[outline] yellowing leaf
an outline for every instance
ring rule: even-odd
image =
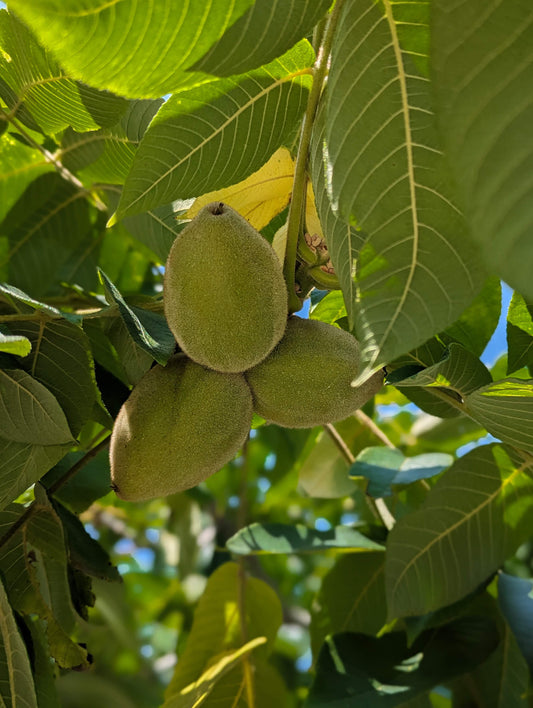
[[[314,194],[311,181],[309,181],[307,185],[306,216],[306,232],[312,235],[317,235],[324,239],[322,227],[318,215],[315,202]]]
[[[258,230],[263,228],[289,204],[292,187],[294,168],[294,162],[286,148],[280,148],[273,155],[261,168],[245,180],[227,188],[207,193],[196,199],[193,205],[186,214],[184,218],[193,218],[201,208],[213,201],[223,201],[241,214]]]

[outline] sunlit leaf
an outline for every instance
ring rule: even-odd
[[[0,331],[0,352],[12,354],[23,357],[25,357],[31,352],[31,343],[27,337],[16,335],[6,334]]]
[[[307,42],[303,41],[281,58],[251,73],[229,78],[212,80],[176,93],[166,102],[152,122],[138,149],[116,213],[117,219],[154,208],[178,198],[185,199],[238,183],[260,168],[282,144],[295,127],[304,110],[310,79],[308,67],[312,64],[314,55]],[[234,150],[234,144],[240,144],[240,150]]]
[[[127,101],[108,92],[102,92],[90,87],[76,82],[66,74],[52,55],[40,46],[28,28],[14,16],[5,10],[0,10],[0,44],[3,50],[0,60],[0,69],[2,77],[16,98],[16,102],[11,101],[4,93],[3,99],[7,100],[10,111],[16,116],[19,107],[23,104],[43,131],[53,134],[69,126],[81,131],[97,129],[101,126],[114,124],[127,107]]]
[[[191,68],[220,76],[226,76],[245,72],[265,64],[286,51],[298,41],[310,33],[314,25],[325,15],[331,4],[330,0],[256,0],[253,5],[232,25],[209,51]]]
[[[520,294],[515,292],[512,297],[509,307],[507,318],[507,332],[508,360],[507,373],[511,373],[519,369],[523,366],[533,366],[533,326],[532,307],[524,299]]]
[[[533,533],[533,483],[531,463],[525,462],[513,448],[499,445],[487,445],[476,449],[459,459],[439,480],[427,496],[419,510],[399,520],[389,535],[387,543],[386,580],[390,617],[421,615],[457,601],[471,591],[498,569],[499,565],[526,539]]]
[[[180,0],[164,0],[153,4],[142,1],[102,3],[98,0],[86,0],[81,4],[76,0],[15,0],[9,4],[34,30],[44,45],[52,47],[56,57],[72,76],[94,86],[132,97],[159,97],[174,90],[183,79],[183,71],[197,61],[252,4],[252,0],[222,0],[183,4]]]
[[[348,527],[339,526],[327,531],[320,531],[308,528],[300,524],[288,525],[269,523],[265,524],[255,523],[241,530],[226,542],[226,546],[231,552],[239,555],[260,554],[277,554],[319,552],[330,550],[341,552],[368,551],[383,548],[380,544],[374,542],[356,530]]]

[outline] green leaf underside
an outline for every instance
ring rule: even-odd
[[[0,239],[6,236],[8,244],[7,252],[0,254],[0,271],[8,267],[8,282],[35,297],[44,296],[55,283],[62,267],[91,232],[89,204],[80,190],[54,173],[42,175],[32,182],[11,209],[0,226]]]
[[[64,414],[56,398],[40,383],[24,371],[17,369],[0,370],[0,437],[8,441],[41,445],[59,445],[71,443],[73,439]]]
[[[327,635],[345,631],[360,632],[370,635],[376,635],[386,623],[387,615],[384,576],[384,554],[379,552],[360,554],[348,554],[340,556],[333,567],[324,578],[314,608],[311,626],[311,641],[314,657],[317,653]]]
[[[220,39],[191,69],[219,76],[227,76],[244,73],[267,63],[284,53],[299,40],[311,32],[315,24],[325,15],[331,4],[330,0],[256,0],[253,5],[230,27]]]
[[[512,297],[507,316],[507,328],[508,362],[507,373],[511,373],[519,369],[524,366],[529,366],[533,367],[533,322],[531,305],[528,304],[520,294],[515,292]]]
[[[248,641],[258,637],[266,637],[266,644],[257,648],[254,652],[255,659],[265,659],[270,650],[269,644],[273,642],[282,619],[280,602],[272,589],[263,582],[254,578],[240,579],[239,565],[227,562],[213,573],[196,609],[193,625],[186,648],[180,659],[166,693],[167,700],[195,681],[208,667],[213,658],[230,649],[237,649],[243,646],[240,619],[240,612],[244,612]]]
[[[438,481],[417,511],[399,520],[389,536],[387,544],[386,581],[390,617],[421,615],[451,604],[470,592],[494,572],[504,560],[527,538],[533,533],[533,493],[532,464],[524,461],[516,451],[508,447],[494,444],[478,448],[459,459]]]
[[[0,62],[0,74],[16,98],[16,102],[10,101],[8,96],[3,96],[7,101],[11,112],[16,116],[19,108],[22,104],[35,120],[42,130],[50,134],[56,133],[68,126],[80,131],[97,129],[101,126],[114,124],[127,107],[126,99],[78,83],[66,75],[52,55],[40,46],[28,28],[14,16],[5,10],[0,10],[0,42],[3,52]]]
[[[3,706],[15,706],[22,708],[37,708],[37,702],[30,663],[22,638],[19,633],[4,587],[0,581],[0,700]]]
[[[478,389],[469,395],[466,399],[466,409],[468,413],[486,428],[488,432],[505,442],[533,454],[533,379],[526,380],[509,378],[500,380]]]
[[[440,127],[444,136],[450,160],[474,238],[481,247],[483,257],[492,270],[524,295],[533,298],[531,275],[533,214],[532,195],[533,142],[523,136],[529,136],[533,117],[531,64],[533,60],[533,10],[528,0],[518,0],[510,5],[504,2],[487,3],[482,0],[436,0],[432,14],[432,66]]]
[[[483,276],[461,214],[454,203],[453,185],[447,171],[433,119],[430,85],[427,73],[429,4],[363,0],[348,0],[341,16],[333,49],[331,70],[328,86],[328,128],[326,132],[330,195],[335,209],[349,222],[355,223],[370,235],[358,257],[356,290],[357,310],[355,329],[362,344],[362,357],[368,369],[375,369],[421,343],[456,320],[480,289]]]
[[[500,641],[494,621],[483,617],[464,617],[442,627],[424,633],[408,648],[405,635],[400,632],[392,632],[380,638],[354,633],[337,634],[327,639],[318,659],[316,674],[306,706],[310,708],[334,707],[343,708],[359,705],[371,708],[382,706],[390,707],[403,705],[406,701],[474,667],[487,658]]]
[[[270,523],[263,524],[255,523],[239,531],[227,541],[226,546],[228,550],[239,555],[258,554],[282,554],[293,553],[322,552],[329,549],[347,552],[383,549],[381,545],[372,541],[356,530],[348,527],[339,526],[327,531],[318,531],[299,524],[289,525]]]
[[[21,362],[25,369],[50,390],[62,407],[73,433],[77,435],[92,413],[93,406],[96,400],[96,383],[94,377],[93,362],[88,339],[84,332],[78,326],[63,320],[42,323],[28,322],[17,323],[13,328],[14,332],[26,336],[33,345],[33,352]]]
[[[2,509],[35,483],[65,455],[71,445],[39,445],[26,442],[14,442],[0,438],[0,509]]]
[[[530,671],[533,670],[533,598],[532,594],[533,584],[531,580],[512,576],[502,572],[498,575],[498,597],[500,608],[512,630],[522,654]]]
[[[327,191],[327,161],[324,154],[326,103],[327,89],[325,89],[313,127],[310,154],[311,177],[317,210],[328,247],[328,251],[343,293],[351,330],[354,326],[356,309],[356,295],[353,264],[365,240],[366,235],[341,219],[333,211]]]
[[[4,545],[0,563],[0,567],[6,582],[6,590],[13,607],[23,614],[29,615],[36,614],[46,622],[46,630],[51,654],[62,667],[86,666],[86,651],[68,637],[76,624],[76,616],[71,602],[67,574],[67,560],[63,531],[58,518],[49,505],[40,504],[37,513]],[[4,535],[25,510],[18,505],[12,505],[0,513],[0,538]]]
[[[315,55],[305,39],[279,59],[251,73],[231,78],[213,79],[174,94],[162,107],[147,131],[138,149],[117,210],[116,219],[142,212],[178,199],[186,199],[239,182],[261,167],[294,129],[304,110],[311,78],[307,74]],[[242,147],[235,152],[234,145],[238,144]]]
[[[127,304],[118,290],[101,269],[99,269],[100,276],[105,287],[110,303],[116,303],[122,318],[130,335],[136,344],[148,353],[161,364],[165,365],[175,349],[175,339],[169,329],[164,316],[135,307],[131,307]]]
[[[176,89],[183,80],[185,70],[198,60],[251,5],[253,0],[211,0],[201,3],[184,3],[178,0],[115,2],[103,3],[99,0],[85,0],[82,6],[77,0],[14,0],[10,5],[34,30],[44,45],[52,47],[56,57],[72,76],[98,88],[107,89],[131,97],[159,97]]]
[[[430,478],[442,472],[453,463],[453,456],[441,453],[431,453],[410,457],[404,457],[400,450],[381,447],[367,448],[358,455],[355,462],[351,467],[349,473],[351,477],[363,477],[369,480],[367,493],[374,497],[391,496],[393,493],[391,485],[400,485],[411,484],[419,480]]]
[[[33,298],[20,289],[5,283],[0,283],[0,292],[13,306],[15,310],[25,312],[24,306],[28,306],[34,310],[41,312],[53,317],[62,317],[71,322],[80,323],[83,316],[67,312],[63,312],[56,308]],[[23,304],[23,308],[19,307]]]

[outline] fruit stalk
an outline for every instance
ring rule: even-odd
[[[300,138],[294,173],[292,194],[287,223],[287,237],[284,266],[284,274],[288,292],[289,302],[289,314],[298,311],[301,307],[300,301],[295,291],[295,280],[296,256],[305,200],[307,180],[307,166],[312,130],[328,66],[328,61],[334,35],[344,0],[337,0],[329,18],[328,24],[324,34],[324,38],[313,69],[313,80],[304,117],[302,123]]]

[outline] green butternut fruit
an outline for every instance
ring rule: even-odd
[[[230,207],[219,201],[205,206],[177,237],[170,251],[166,265],[164,283],[164,309],[169,326],[182,350],[197,363],[221,372],[236,373],[245,371],[265,358],[282,337],[287,321],[287,293],[281,265],[272,247],[246,220]]]
[[[114,490],[123,500],[136,501],[169,495],[195,486],[216,472],[236,454],[248,434],[252,416],[252,400],[249,388],[243,376],[211,371],[193,362],[182,354],[171,360],[166,367],[157,365],[144,375],[121,408],[114,424],[110,448],[111,476]]]
[[[350,383],[358,376],[358,344],[356,339],[345,331],[323,322],[291,317],[282,340],[265,360],[245,374],[253,395],[255,411],[267,420],[288,428],[302,428],[334,422],[345,418],[363,405],[381,388],[383,381],[383,372],[376,373],[359,387],[353,388]]]

